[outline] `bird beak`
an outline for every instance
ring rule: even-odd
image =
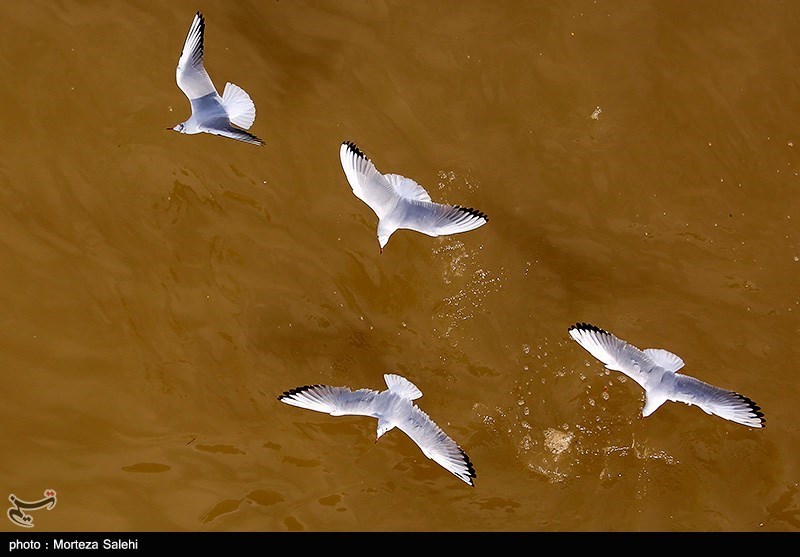
[[[380,247],[379,250],[379,254],[382,254],[383,252],[383,247]]]
[[[168,131],[173,130],[173,128],[167,127],[166,130]]]

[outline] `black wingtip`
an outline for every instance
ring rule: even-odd
[[[463,450],[459,448],[460,452],[464,459],[466,465],[468,469],[468,478],[477,478],[477,474],[471,461],[468,456]],[[470,480],[470,485],[474,487],[474,483]]]
[[[250,135],[249,140],[250,138],[250,141],[244,140],[239,140],[241,141],[261,147],[266,146],[266,142],[263,140],[251,134],[248,135]]]
[[[484,213],[471,207],[467,207],[459,205],[455,205],[456,208],[461,211],[476,217],[481,218],[488,223],[489,217]]]
[[[199,61],[201,61],[204,53],[204,43],[205,21],[202,12],[198,11],[197,10],[195,18],[199,18],[199,29],[198,33],[200,37],[197,47],[197,51],[193,54],[192,64],[195,64]],[[189,40],[194,23],[193,21],[188,33],[185,41]],[[184,54],[182,49],[181,54],[181,58]]]
[[[266,144],[266,142],[262,139],[252,134],[250,134],[254,140],[255,140],[259,143],[256,144],[259,146],[265,146]]]
[[[766,419],[761,409],[753,400],[748,397],[737,392],[733,392],[734,396],[739,399],[747,405],[753,414],[755,418],[759,419],[762,428],[766,427]]]
[[[216,134],[235,140],[259,146],[264,146],[266,145],[265,141],[251,133],[243,129],[233,125],[229,125],[226,131],[233,135]]]
[[[358,157],[369,160],[369,159],[365,154],[354,142],[348,140],[341,143],[346,146],[347,146],[349,150],[356,154]]]
[[[282,400],[285,398],[289,398],[308,390],[320,387],[322,386],[319,384],[315,384],[311,385],[307,385],[295,388],[285,391],[281,395],[277,396],[278,400]]]
[[[587,330],[592,331],[603,334],[611,334],[606,331],[594,325],[588,323],[582,322],[578,322],[574,324],[569,326],[568,331],[576,330]]]

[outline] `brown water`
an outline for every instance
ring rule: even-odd
[[[1,109],[0,228],[1,495],[35,501],[47,487],[58,491],[57,507],[33,512],[37,530],[290,531],[800,531],[800,442],[798,404],[800,277],[800,4],[792,1],[296,1],[5,1],[1,3],[0,72],[5,80]],[[642,420],[643,391],[601,365],[568,337],[567,327],[578,320],[593,323],[638,346],[666,348],[684,358],[686,373],[752,397],[766,412],[767,428],[756,431],[672,402]],[[277,402],[280,392],[312,382],[382,389],[384,372],[403,373],[425,393],[417,403],[468,452],[478,475],[473,489],[428,459],[397,429],[374,444],[376,420],[314,413]],[[427,188],[434,200],[472,206],[490,215],[486,227],[439,239],[400,230],[379,256],[375,215],[351,193],[337,157],[342,140],[356,141],[381,170],[411,177]],[[189,116],[189,103],[175,84],[175,65],[195,10],[206,14],[206,67],[220,90],[230,80],[251,94],[258,111],[251,131],[268,142],[263,148],[208,135],[186,136],[164,131]],[[20,532],[7,519],[0,530]]]

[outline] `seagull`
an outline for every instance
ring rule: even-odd
[[[569,327],[568,331],[571,337],[596,358],[605,364],[606,369],[622,372],[645,389],[645,405],[642,412],[643,417],[649,416],[666,401],[674,401],[697,406],[705,412],[753,428],[765,428],[765,419],[760,407],[747,397],[735,392],[711,385],[690,376],[677,373],[684,365],[683,359],[664,349],[650,349],[640,350],[600,328],[586,323],[577,323]]]
[[[179,87],[190,101],[192,113],[189,119],[169,129],[185,134],[209,133],[257,145],[264,145],[263,141],[245,130],[250,128],[255,119],[255,106],[251,98],[244,90],[232,83],[227,82],[221,98],[203,65],[205,19],[199,10],[195,16],[188,33],[176,70],[176,80]]]
[[[473,478],[477,477],[473,465],[464,451],[412,401],[421,397],[423,393],[411,381],[397,374],[383,374],[388,389],[381,392],[369,389],[361,389],[354,391],[347,387],[335,387],[317,384],[299,387],[285,392],[277,398],[286,404],[329,414],[333,416],[356,415],[373,417],[378,419],[376,441],[387,432],[396,427],[408,435],[419,447],[425,455],[474,488]]]
[[[379,219],[377,233],[381,254],[392,233],[399,229],[411,229],[433,237],[469,231],[486,224],[488,217],[483,213],[472,208],[455,205],[434,203],[424,188],[411,179],[395,174],[380,174],[370,159],[353,143],[345,140],[340,147],[340,156],[342,167],[354,194],[371,208]]]

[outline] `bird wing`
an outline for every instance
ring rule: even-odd
[[[659,367],[650,356],[634,346],[595,326],[585,323],[578,323],[569,327],[569,335],[592,355],[603,363],[607,369],[618,371],[623,373],[647,390],[652,369]]]
[[[191,25],[176,69],[176,80],[179,87],[190,100],[205,96],[211,93],[216,93],[216,89],[203,66],[204,42],[204,34],[205,24],[203,14],[197,12]]]
[[[349,141],[341,143],[340,152],[340,158],[343,169],[355,196],[361,200],[371,208],[380,219],[393,210],[400,198],[385,176],[378,172],[371,160],[353,143]]]
[[[747,397],[738,393],[708,384],[693,377],[681,374],[676,374],[675,390],[667,396],[669,400],[698,406],[706,412],[743,425],[755,428],[765,427],[765,419],[760,407]]]
[[[455,205],[444,204],[415,200],[402,199],[403,209],[397,222],[397,228],[411,229],[433,237],[464,232],[480,227],[488,222],[488,217],[483,213],[472,208]]]
[[[425,455],[468,484],[474,487],[473,478],[476,478],[476,473],[472,463],[464,451],[436,424],[431,420],[429,416],[416,405],[412,405],[412,409],[406,419],[395,425],[416,443]]]
[[[346,387],[336,387],[316,384],[299,387],[285,392],[277,399],[290,405],[325,413],[335,416],[352,415],[357,415],[375,417],[379,416],[375,403],[376,397],[379,393],[375,390],[361,389],[354,391]]]
[[[266,144],[263,140],[249,132],[232,126],[227,121],[214,121],[203,125],[200,129],[207,133],[221,136],[256,145],[262,145]]]

